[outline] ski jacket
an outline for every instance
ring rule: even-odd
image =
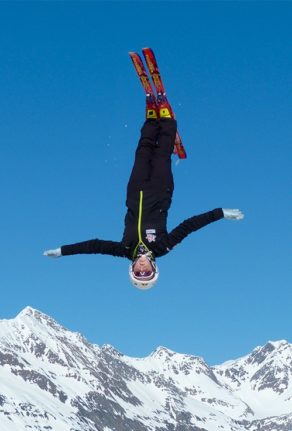
[[[120,242],[97,239],[94,239],[69,245],[65,245],[61,247],[61,252],[63,256],[67,255],[82,254],[105,254],[114,256],[123,257],[134,260],[136,256],[135,254],[139,245],[143,244],[148,250],[152,252],[154,258],[160,257],[165,255],[190,234],[213,222],[220,220],[224,217],[223,210],[219,208],[213,210],[199,215],[194,216],[185,220],[168,234],[166,225],[167,221],[167,211],[169,207],[171,196],[162,198],[156,195],[149,190],[141,191],[135,196],[133,196],[133,205],[127,205],[133,209],[128,211],[125,220],[125,228],[122,240]]]

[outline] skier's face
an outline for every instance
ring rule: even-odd
[[[145,256],[142,256],[138,258],[133,268],[134,272],[148,272],[152,271],[152,267],[150,262],[149,261]]]

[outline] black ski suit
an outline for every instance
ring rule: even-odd
[[[135,259],[138,246],[142,244],[151,252],[154,258],[167,254],[175,245],[179,243],[189,234],[207,225],[224,217],[222,209],[218,208],[202,214],[194,216],[184,221],[168,234],[167,229],[167,218],[168,210],[171,204],[174,187],[171,166],[171,157],[173,150],[176,133],[176,121],[172,119],[161,119],[159,120],[146,120],[141,130],[141,135],[136,152],[134,164],[127,188],[127,212],[125,218],[125,227],[122,240],[118,242],[95,239],[61,247],[61,255],[86,254],[97,253],[123,257],[133,260]]]

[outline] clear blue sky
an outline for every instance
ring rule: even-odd
[[[0,2],[0,112],[1,216],[0,279],[1,287],[0,318],[12,318],[28,304],[47,313],[72,330],[79,331],[96,344],[110,343],[127,355],[144,357],[160,345],[185,353],[200,355],[213,364],[245,354],[257,345],[283,338],[291,342],[291,238],[291,148],[292,2],[76,2]],[[220,221],[190,236],[169,255],[159,260],[161,275],[159,284],[150,292],[138,292],[128,282],[128,261],[107,256],[73,256],[55,260],[42,257],[42,250],[92,238],[121,240],[125,207],[125,190],[141,125],[144,119],[144,95],[128,57],[128,50],[140,50],[144,45],[154,48],[188,154],[188,160],[173,165],[176,188],[169,218],[169,230],[187,217],[218,207],[240,208],[247,214],[243,222]]]

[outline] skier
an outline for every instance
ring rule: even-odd
[[[245,216],[239,209],[226,209],[218,208],[208,212],[188,218],[169,233],[167,231],[167,215],[171,204],[174,187],[171,165],[171,156],[175,148],[178,155],[182,158],[187,157],[177,131],[177,124],[171,107],[166,97],[154,53],[149,47],[143,50],[149,70],[157,92],[157,100],[154,94],[142,61],[137,53],[130,53],[136,70],[146,93],[146,120],[141,130],[141,134],[136,151],[134,164],[127,187],[126,213],[124,233],[121,242],[108,241],[95,239],[65,246],[43,252],[45,256],[56,257],[78,254],[87,254],[96,253],[124,257],[130,259],[129,273],[130,279],[134,286],[141,289],[150,289],[156,282],[159,275],[156,259],[168,253],[189,234],[221,218],[239,220]]]
[[[122,240],[118,242],[95,239],[70,245],[65,245],[57,249],[44,251],[44,256],[57,257],[78,254],[86,254],[97,253],[123,257],[130,259],[129,276],[134,286],[143,289],[148,289],[154,285],[159,275],[156,259],[168,253],[189,234],[211,223],[223,218],[239,220],[243,218],[242,212],[237,209],[224,209],[218,208],[202,214],[194,216],[186,220],[168,234],[166,226],[168,210],[171,204],[174,187],[171,165],[171,156],[173,151],[177,128],[176,120],[171,117],[171,108],[166,98],[161,97],[157,106],[150,97],[146,97],[146,120],[141,130],[141,135],[135,155],[135,160],[127,188],[127,211],[125,219],[125,227]]]

